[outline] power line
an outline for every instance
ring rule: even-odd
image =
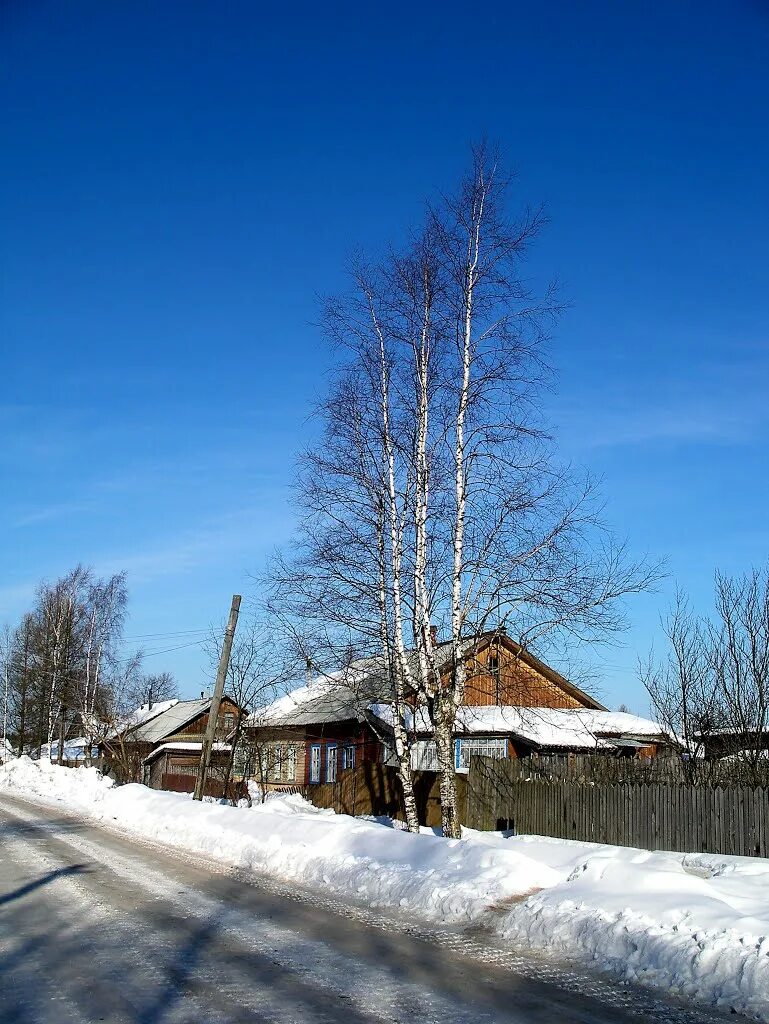
[[[139,634],[120,638],[120,643],[124,642],[145,639],[169,639],[186,635],[203,633],[207,633],[209,629],[194,629],[190,630],[182,630],[163,633],[157,633]]]
[[[32,676],[55,676],[62,681],[82,682],[84,675],[83,670],[76,674],[70,674],[59,670],[43,669],[30,665],[27,672]],[[141,652],[139,660],[141,661],[145,658],[160,655],[182,649],[201,645],[206,642],[207,637],[203,639],[161,650],[146,652]],[[114,665],[126,664],[134,660],[134,657],[113,660]]]
[[[203,639],[161,650],[148,652],[140,652],[141,659],[157,655],[168,653],[186,648],[200,645],[206,642],[206,638]],[[118,663],[125,663],[130,662],[134,658],[126,658],[118,661]]]

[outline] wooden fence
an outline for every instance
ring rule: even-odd
[[[689,851],[769,857],[769,790],[742,785],[691,785],[649,781],[593,782],[576,778],[526,774],[526,768],[514,761],[498,761],[473,757],[471,763],[463,809],[463,823],[480,830],[509,829],[519,834],[531,834],[586,841],[685,852]]]
[[[478,830],[499,830],[647,849],[769,857],[769,789],[746,785],[693,785],[666,778],[664,765],[653,768],[633,762],[618,765],[618,759],[542,759],[532,762],[472,757],[468,776],[457,776],[460,821]],[[339,813],[405,818],[401,788],[394,768],[366,763],[353,770],[341,772],[337,782],[304,787],[302,793],[318,807],[332,808]],[[437,773],[419,772],[415,774],[415,795],[421,824],[440,826],[440,797]],[[600,760],[613,761],[613,766],[599,764]]]

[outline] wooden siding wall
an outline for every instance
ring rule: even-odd
[[[380,764],[366,763],[352,770],[340,772],[337,783],[305,786],[302,794],[317,807],[334,809],[337,813],[355,815],[385,816],[405,820],[405,812],[402,791],[396,769]],[[420,823],[433,828],[441,825],[441,813],[439,775],[433,772],[414,772],[414,791]],[[457,780],[460,808],[464,808],[466,781],[463,776],[457,776]]]
[[[465,700],[466,704],[475,706],[506,705],[558,708],[581,707],[580,702],[520,659],[504,645],[491,644],[475,655],[468,663],[468,675]],[[498,658],[498,671],[489,670],[489,658]]]
[[[180,739],[203,736],[208,726],[209,716],[206,712],[194,719],[173,736]],[[223,698],[221,703],[217,720],[217,728],[216,732],[217,738],[223,739],[228,731],[225,727],[224,718],[225,714],[237,715],[239,711],[238,707],[228,698]]]

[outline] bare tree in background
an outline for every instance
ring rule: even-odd
[[[84,665],[79,700],[81,721],[86,744],[86,760],[90,763],[92,756],[92,748],[102,731],[99,725],[105,715],[110,690],[104,683],[105,676],[117,658],[117,645],[121,639],[127,611],[128,597],[126,574],[122,572],[105,579],[96,579],[90,584],[86,599],[82,644]]]
[[[8,684],[7,721],[6,725],[8,737],[13,737],[12,743],[17,754],[30,753],[34,746],[35,724],[39,717],[37,698],[40,694],[40,688],[35,679],[34,672],[33,648],[36,630],[34,618],[31,613],[25,613],[21,622],[11,633],[6,655],[5,673]]]
[[[652,655],[639,671],[660,722],[680,738],[691,756],[700,754],[700,744],[717,732],[724,734],[723,749],[738,758],[755,785],[766,777],[769,736],[769,570],[754,570],[734,578],[718,572],[715,578],[715,610],[710,616],[695,617],[687,598],[680,593],[662,628],[668,640],[668,652],[663,660],[657,662]]]
[[[6,661],[8,679],[7,730],[18,753],[39,753],[47,741],[50,755],[62,761],[66,740],[77,734],[86,737],[86,759],[93,757],[93,747],[115,731],[142,699],[142,691],[154,689],[159,700],[176,695],[176,685],[166,673],[145,679],[141,674],[141,652],[126,657],[119,651],[127,612],[128,593],[124,572],[101,579],[89,568],[81,565],[55,581],[40,583],[33,606],[10,635]]]
[[[684,768],[692,775],[696,759],[700,755],[704,738],[716,727],[724,724],[725,710],[721,692],[716,683],[707,626],[693,614],[688,598],[679,590],[670,611],[662,622],[662,630],[667,639],[668,649],[664,657],[658,660],[652,652],[645,663],[639,665],[640,678],[648,694],[656,717],[666,732],[682,741],[687,756]]]
[[[139,698],[144,694],[142,667],[142,653],[138,651],[116,664],[110,678],[105,700],[99,714],[92,727],[109,764],[109,770],[119,783],[135,782],[140,778],[141,759],[133,745],[127,741],[131,727],[136,723],[136,710],[147,702]]]
[[[762,570],[755,569],[742,576],[732,578],[717,572],[715,584],[716,615],[709,628],[712,668],[727,727],[743,741],[738,755],[756,782],[765,773],[769,733],[769,567]]]
[[[151,705],[179,698],[179,689],[177,681],[171,673],[166,671],[158,673],[144,673],[139,671],[132,674],[130,681],[125,685],[123,702],[129,707],[140,707],[146,705]],[[138,652],[137,656],[141,664],[142,652]]]
[[[230,655],[225,683],[224,692],[243,710],[243,714],[236,716],[234,730],[231,736],[222,736],[221,740],[228,740],[231,745],[230,754],[222,774],[223,797],[227,795],[237,756],[244,759],[244,774],[248,774],[249,761],[253,763],[254,773],[258,772],[262,763],[256,743],[244,750],[244,729],[249,714],[254,713],[274,700],[280,686],[290,678],[293,665],[281,643],[276,643],[275,631],[252,614],[241,618]],[[204,647],[214,673],[220,661],[223,639],[223,629],[213,629]]]

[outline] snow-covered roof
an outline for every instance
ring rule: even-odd
[[[144,704],[126,714],[116,723],[116,727],[106,734],[106,739],[112,739],[121,734],[125,734],[149,722],[180,702],[177,697],[166,701]],[[87,729],[89,723],[84,721]],[[94,733],[99,734],[95,728]]]
[[[145,723],[165,712],[180,702],[178,698],[173,698],[165,701],[143,704],[128,715],[128,725],[132,728]]]
[[[370,657],[356,660],[343,670],[316,676],[305,685],[293,690],[250,715],[247,723],[251,728],[318,725],[354,719],[363,720],[392,699],[391,685],[383,670],[381,657]],[[468,657],[491,641],[507,644],[515,656],[588,709],[606,711],[602,705],[538,658],[502,633],[491,631],[480,635],[470,643],[467,653]],[[440,673],[454,654],[452,642],[442,642],[434,648],[435,665]],[[415,652],[409,650],[407,657],[417,671]]]
[[[161,744],[151,752],[148,756],[143,759],[144,764],[154,759],[160,753],[167,750],[184,751],[198,753],[202,750],[202,742],[196,742],[172,741]],[[212,744],[212,751],[228,752],[232,749],[231,744],[220,742],[216,742]]]
[[[458,735],[507,735],[518,737],[539,747],[579,749],[609,748],[623,741],[652,741],[665,738],[664,731],[658,723],[627,713],[580,708],[566,709],[491,705],[487,706],[462,706],[458,711],[454,733]],[[407,721],[407,727],[421,734],[431,734],[432,730],[426,711],[423,707],[416,712],[415,721]],[[393,722],[393,710],[391,705],[372,705],[371,712],[390,726]]]
[[[211,698],[184,701],[176,700],[165,702],[166,706],[159,714],[143,719],[139,725],[131,727],[129,737],[131,741],[140,742],[157,742],[175,733],[191,720],[210,708]],[[153,705],[153,712],[160,705]]]
[[[64,740],[64,760],[76,760],[84,757],[85,751],[90,741],[85,737],[76,737],[78,738]],[[41,756],[49,757],[49,744],[44,744],[41,748]],[[54,741],[51,745],[54,756],[58,756],[58,741]]]
[[[718,759],[720,761],[746,763],[752,763],[754,759],[763,760],[769,758],[769,750],[762,748],[758,749],[744,748],[728,754]]]
[[[360,659],[344,670],[326,675],[316,676],[305,685],[289,692],[263,708],[255,710],[249,717],[247,724],[252,727],[271,726],[275,727],[320,724],[354,719],[363,720],[367,709],[373,698],[382,698],[384,686],[376,659]]]

